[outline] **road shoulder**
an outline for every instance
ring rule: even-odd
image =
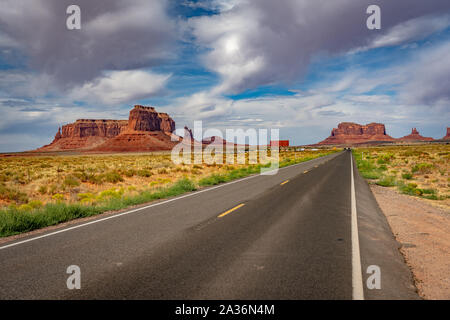
[[[364,298],[368,300],[405,300],[420,299],[415,286],[412,274],[399,250],[400,245],[396,240],[387,221],[367,183],[359,174],[356,165],[354,169],[356,196],[356,203],[358,218],[358,223],[364,293]],[[381,276],[381,288],[368,289],[367,281],[373,273],[368,273],[370,266],[375,266],[380,268]]]
[[[371,189],[379,205],[386,216],[390,226],[397,240],[401,245],[400,251],[403,255],[414,276],[415,283],[422,298],[427,299],[450,299],[450,276],[448,272],[450,268],[450,213],[447,211],[410,196],[400,194],[388,188],[372,185]]]

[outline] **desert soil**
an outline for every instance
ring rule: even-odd
[[[450,299],[450,212],[449,208],[434,206],[421,199],[398,193],[393,189],[372,185],[370,185],[378,203],[383,211],[397,240],[401,245],[400,250],[413,274],[416,286],[421,297],[425,299]]]

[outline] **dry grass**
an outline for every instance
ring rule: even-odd
[[[235,164],[231,165],[223,164],[181,164],[177,165],[173,163],[169,152],[163,153],[131,154],[48,156],[22,156],[0,158],[0,207],[14,206],[20,207],[25,210],[50,203],[62,202],[67,203],[80,203],[84,204],[97,202],[105,197],[105,193],[113,191],[132,195],[170,185],[183,178],[187,178],[197,183],[213,175],[222,175],[238,169],[247,168],[248,164]],[[280,152],[280,162],[290,159],[294,161],[316,157],[321,153],[312,151],[292,152]]]
[[[450,180],[449,176],[450,168],[450,145],[446,144],[429,144],[417,146],[394,146],[363,148],[354,149],[354,155],[357,160],[359,169],[362,175],[372,183],[386,187],[395,187],[402,193],[430,200],[446,208],[450,208]]]
[[[0,157],[0,197],[1,201],[0,214],[0,237],[13,235],[79,218],[87,217],[108,211],[120,210],[128,207],[193,191],[200,187],[222,183],[260,172],[261,168],[270,166],[270,164],[248,164],[248,154],[246,154],[247,164],[201,164],[174,164],[171,160],[170,153],[154,153],[148,154],[62,156],[48,157],[37,156],[31,157]],[[335,151],[281,152],[279,165],[282,167],[316,158]]]

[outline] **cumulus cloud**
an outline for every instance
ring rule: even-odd
[[[288,96],[275,96],[234,100],[223,96],[211,90],[178,99],[170,108],[186,123],[204,119],[207,125],[220,128],[233,127],[251,127],[280,128],[282,133],[287,130],[297,143],[310,143],[317,142],[317,136],[325,138],[330,128],[343,121],[352,121],[360,123],[381,122],[386,124],[389,131],[393,136],[399,137],[405,135],[412,125],[423,129],[423,133],[439,138],[446,124],[444,119],[450,118],[449,79],[450,67],[446,59],[450,54],[450,44],[446,42],[432,46],[428,45],[413,51],[405,61],[371,70],[363,66],[353,67],[349,70],[328,70],[326,77],[309,88]],[[297,136],[300,131],[303,136]]]
[[[104,119],[127,119],[129,108],[124,110],[117,106],[109,106],[107,109],[103,108],[86,108],[66,103],[61,103],[57,101],[52,101],[48,99],[20,99],[0,98],[0,109],[2,113],[0,120],[0,151],[5,152],[31,150],[50,143],[55,135],[58,127],[81,118]]]
[[[35,98],[44,96],[54,94],[56,85],[55,79],[46,74],[42,74],[20,70],[0,70],[0,97],[9,97],[14,98],[18,97],[25,98]]]
[[[413,20],[405,25],[405,21],[450,10],[450,3],[446,0],[436,0],[429,2],[418,0],[399,0],[395,1],[385,0],[364,0],[355,2],[351,0],[337,0],[333,1],[323,0],[310,1],[304,0],[285,0],[281,6],[279,2],[270,0],[250,1],[249,0],[233,1],[234,5],[229,9],[213,16],[194,17],[189,20],[188,25],[198,44],[211,50],[202,59],[207,67],[220,75],[222,83],[214,90],[218,93],[235,93],[260,86],[292,81],[305,74],[309,64],[316,55],[321,53],[332,54],[345,52],[371,43],[381,46],[408,40],[418,36],[418,29],[425,28],[427,33],[442,28],[447,22],[446,18],[438,18],[434,20]],[[374,32],[366,28],[366,8],[371,4],[378,4],[382,9],[382,30]]]
[[[175,35],[175,22],[169,18],[166,9],[168,0],[114,0],[102,1],[80,0],[76,2],[81,8],[82,30],[66,30],[66,8],[74,2],[67,0],[2,0],[2,9],[0,13],[0,43],[4,45],[14,38],[14,43],[28,59],[31,68],[36,71],[54,77],[57,85],[67,87],[89,81],[101,75],[103,70],[123,70],[150,67],[167,58],[170,54]]]
[[[157,94],[161,93],[166,83],[170,77],[170,75],[152,73],[147,71],[139,70],[126,70],[124,71],[113,71],[107,72],[102,76],[95,79],[94,80],[74,89],[70,95],[70,99],[81,101],[92,101],[110,105],[131,102],[144,98],[148,98]]]
[[[296,143],[316,143],[319,131],[324,135],[340,121],[372,122],[379,121],[399,128],[401,123],[428,125],[432,129],[449,117],[449,45],[422,44],[408,58],[393,65],[364,70],[364,65],[353,65],[351,70],[327,69],[320,79],[306,84],[303,90],[292,96],[275,96],[235,100],[226,96],[266,85],[281,85],[300,81],[317,57],[325,58],[362,50],[406,44],[419,40],[449,27],[450,2],[446,0],[332,0],[285,0],[281,3],[273,0],[229,0],[185,1],[183,5],[218,12],[214,15],[188,18],[183,23],[167,13],[169,0],[78,0],[82,13],[82,30],[70,31],[65,28],[66,7],[74,2],[68,0],[3,0],[0,15],[0,58],[9,65],[14,58],[27,63],[27,68],[0,70],[0,106],[3,115],[0,121],[0,136],[25,139],[12,124],[19,124],[37,147],[53,136],[56,126],[82,117],[99,118],[126,118],[128,110],[119,105],[161,94],[170,78],[170,65],[162,75],[151,68],[178,52],[172,49],[177,36],[189,34],[183,40],[190,51],[203,53],[199,62],[219,76],[219,85],[167,102],[165,109],[182,125],[194,120],[204,120],[211,126],[222,128],[226,126],[291,128],[293,136],[300,136]],[[379,4],[382,10],[382,30],[366,29],[366,9],[369,4]],[[74,101],[81,101],[108,108],[77,107]],[[44,137],[39,143],[31,139],[37,135]],[[188,53],[189,64],[197,59]]]

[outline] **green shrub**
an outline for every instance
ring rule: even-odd
[[[369,171],[377,169],[376,165],[371,161],[369,160],[359,160],[357,163],[358,169],[361,171]]]
[[[424,195],[425,194],[431,194],[435,195],[436,194],[436,190],[434,189],[422,189]]]
[[[152,176],[152,172],[150,170],[144,169],[142,169],[137,171],[137,175],[141,177],[148,177]]]
[[[58,202],[63,201],[64,199],[64,195],[62,194],[56,193],[58,194],[54,194],[52,197],[52,199],[57,201]]]
[[[77,193],[78,200],[81,201],[93,200],[95,199],[95,195],[92,193],[79,193],[78,195]]]
[[[47,187],[46,185],[42,185],[38,188],[38,192],[43,195],[47,193]]]
[[[388,187],[395,186],[396,184],[395,176],[386,176],[376,182],[376,184],[384,187]]]
[[[110,198],[120,198],[123,194],[123,190],[117,190],[113,188],[114,189],[110,189],[102,191],[97,197],[97,199],[101,201]]]
[[[136,170],[132,169],[127,169],[129,170],[124,170],[123,173],[126,177],[132,177],[137,174]]]
[[[43,207],[43,203],[41,201],[37,200],[33,200],[29,202],[28,205],[32,207],[34,209],[40,208]]]
[[[434,168],[434,165],[429,163],[421,163],[414,165],[411,171],[413,172],[411,173],[419,173],[421,174],[432,173],[432,169]]]
[[[407,180],[411,180],[413,177],[414,176],[410,173],[404,173],[403,175],[402,173],[402,178]]]
[[[422,189],[418,188],[417,189],[417,184],[413,183],[408,183],[407,185],[403,184],[401,184],[399,185],[399,189],[402,193],[410,195],[418,196],[422,196],[424,192],[423,191]]]
[[[375,171],[364,171],[362,172],[361,173],[362,177],[366,179],[372,180],[379,179],[381,176],[381,174]]]
[[[124,180],[122,176],[117,172],[115,171],[111,171],[113,172],[109,172],[103,175],[103,178],[106,182],[113,183],[123,182]]]
[[[200,180],[199,183],[200,186],[206,186],[215,185],[228,181],[225,175],[213,174],[213,175],[206,177]]]
[[[100,208],[75,205],[68,205],[59,203],[57,204],[48,204],[42,208],[34,210],[30,210],[30,207],[23,207],[24,210],[14,207],[10,207],[6,209],[0,210],[0,236],[4,237],[30,231],[36,229],[45,227],[77,218],[89,216],[102,212]]]
[[[22,203],[26,203],[28,202],[28,198],[26,194],[15,189],[6,187],[4,184],[0,184],[0,199],[5,200],[13,201],[20,204]]]
[[[389,154],[382,155],[377,161],[378,164],[384,164],[388,163],[393,159],[396,157],[394,155],[389,153]]]
[[[90,183],[94,184],[99,185],[103,184],[104,180],[104,176],[102,175],[96,175],[96,174],[91,172],[89,173],[82,171],[84,172],[77,172],[73,174],[76,177],[85,183]]]
[[[24,204],[20,205],[17,209],[20,211],[32,211],[33,209],[33,207],[31,205],[27,204]]]
[[[194,182],[187,178],[183,178],[183,179],[178,180],[175,184],[167,189],[167,194],[170,196],[174,196],[182,193],[196,190],[196,186],[195,186]]]
[[[71,187],[75,187],[80,185],[80,183],[75,177],[71,176],[66,176],[63,183],[66,186]]]
[[[420,156],[422,153],[422,151],[414,150],[409,150],[404,152],[400,155],[404,157],[409,157]]]

